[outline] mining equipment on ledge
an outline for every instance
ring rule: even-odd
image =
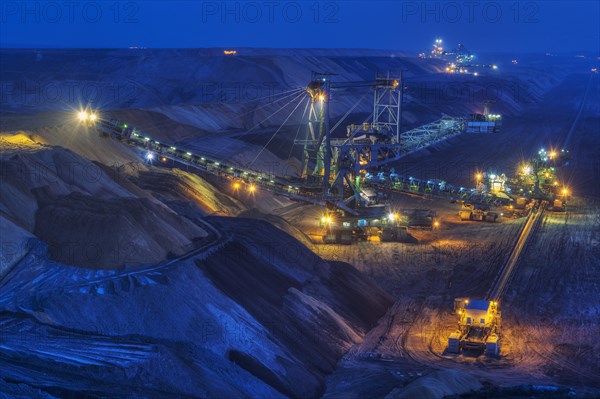
[[[501,313],[499,310],[499,303],[496,301],[477,299],[456,298],[454,304],[454,311],[458,318],[458,323],[457,330],[448,337],[448,347],[447,351],[451,353],[458,353],[465,351],[495,356],[499,355],[499,335],[501,324]]]

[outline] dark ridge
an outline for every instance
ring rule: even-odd
[[[291,398],[296,398],[298,397],[290,390],[288,386],[281,381],[276,375],[258,360],[252,356],[236,350],[232,349],[227,352],[227,358],[238,366],[247,371],[254,376],[272,387],[281,393]]]

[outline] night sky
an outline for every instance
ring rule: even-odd
[[[543,52],[600,51],[600,7],[598,1],[400,1],[202,1],[9,1],[2,0],[0,4],[0,43],[2,47],[184,47],[188,47],[361,48],[375,48],[395,50],[421,51],[429,47],[435,37],[442,37],[447,44],[465,43],[469,49],[480,52]]]

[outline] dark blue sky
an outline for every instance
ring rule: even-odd
[[[511,52],[561,52],[585,50],[599,52],[600,43],[600,7],[598,1],[489,1],[481,0],[449,1],[297,1],[275,0],[253,1],[123,1],[119,0],[99,1],[74,0],[42,1],[18,1],[2,0],[0,4],[0,46],[5,47],[232,47],[357,47],[415,51],[426,49],[437,35],[450,44],[463,43],[476,52],[506,51]]]

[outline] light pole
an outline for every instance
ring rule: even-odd
[[[481,183],[483,178],[483,174],[481,173],[477,173],[475,177],[476,177],[476,181],[478,185],[479,184]]]
[[[569,192],[568,188],[564,187],[562,190],[562,194],[564,197],[564,204],[565,210],[566,212],[567,205],[567,201],[569,193]]]

